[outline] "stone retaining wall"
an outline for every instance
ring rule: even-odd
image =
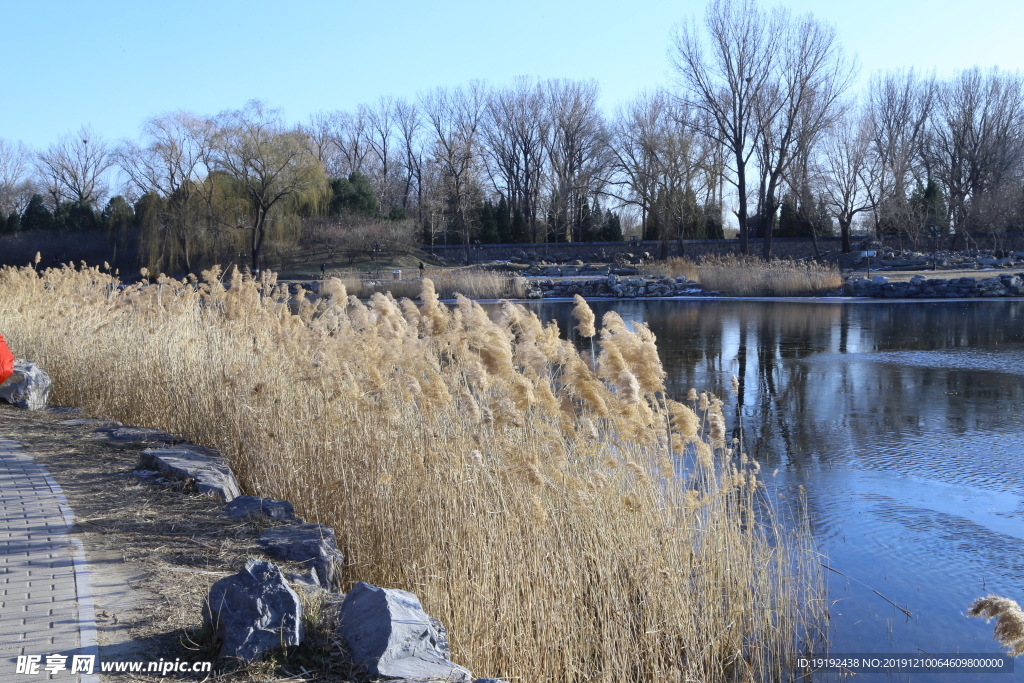
[[[484,244],[472,246],[472,257],[474,262],[523,258],[530,261],[571,261],[577,259],[590,262],[614,260],[616,255],[649,253],[653,258],[661,257],[662,241],[618,242],[541,243],[531,244]],[[739,239],[723,240],[686,240],[681,249],[677,241],[667,242],[668,257],[683,255],[690,258],[712,255],[740,254]],[[809,258],[816,256],[811,238],[776,238],[772,239],[772,255],[779,258]],[[930,252],[933,246],[943,249],[950,247],[948,237],[943,244],[933,245],[931,239],[920,239],[915,242],[905,237],[888,237],[874,241],[878,248],[901,252],[908,249]],[[997,242],[986,235],[972,238],[972,248],[988,251],[999,250],[1014,250],[1024,247],[1024,234],[1005,235]],[[462,262],[465,258],[465,247],[461,245],[435,245],[422,247],[423,251],[453,262]],[[818,253],[837,252],[841,251],[841,239],[837,237],[818,237]],[[749,254],[758,256],[763,252],[763,239],[750,239]],[[867,236],[856,236],[852,241],[855,251]],[[958,248],[965,248],[961,239]]]
[[[585,298],[590,297],[636,298],[645,297],[695,296],[709,293],[702,291],[699,284],[682,277],[677,278],[663,277],[621,277],[613,273],[601,278],[556,281],[543,278],[528,280],[527,297],[532,299],[547,298],[564,298],[579,294]]]
[[[846,281],[843,290],[846,295],[861,297],[890,298],[958,298],[1024,296],[1024,273],[1007,273],[982,279],[967,277],[946,279],[940,278],[926,278],[922,275],[916,275],[908,282],[890,282],[888,278],[881,276],[876,276],[870,279],[863,277],[851,277]]]

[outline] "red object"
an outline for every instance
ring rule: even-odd
[[[9,376],[13,374],[13,368],[15,357],[8,347],[1,333],[0,336],[0,382],[6,380]]]

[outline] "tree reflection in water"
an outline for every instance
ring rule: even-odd
[[[733,434],[763,465],[768,489],[781,498],[798,485],[805,487],[813,528],[831,565],[909,608],[916,618],[909,621],[858,582],[831,575],[833,648],[837,651],[888,652],[997,652],[985,625],[970,623],[962,614],[968,603],[990,591],[1024,600],[1024,414],[1024,301],[991,300],[910,302],[685,300],[681,301],[592,301],[597,317],[614,308],[627,323],[645,321],[657,337],[671,398],[681,399],[691,387],[714,392],[725,400]],[[529,305],[544,320],[556,319],[563,334],[575,338],[570,303],[538,302]],[[731,389],[731,376],[737,376],[738,391]]]

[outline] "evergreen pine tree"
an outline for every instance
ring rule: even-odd
[[[604,215],[599,237],[600,241],[623,241],[623,236],[621,228],[621,223],[619,215],[607,210]]]
[[[499,243],[506,244],[513,242],[512,226],[512,222],[507,201],[504,196],[501,196],[499,203],[496,209],[496,221]]]
[[[523,213],[520,208],[515,208],[512,213],[511,232],[511,241],[514,243],[526,243],[530,241],[530,236],[525,218]]]
[[[22,215],[20,223],[22,231],[41,230],[52,230],[54,226],[53,216],[46,206],[42,197],[40,194],[34,194],[31,198],[28,205]]]
[[[353,172],[346,178],[335,178],[330,181],[332,196],[329,211],[333,216],[346,212],[368,217],[377,218],[381,217],[380,207],[368,178],[357,172]]]
[[[496,210],[491,201],[489,200],[483,203],[479,210],[479,238],[482,243],[493,244],[499,242],[499,237],[497,223]]]
[[[135,217],[133,209],[122,196],[119,195],[112,198],[108,203],[101,215],[101,225],[110,233],[115,233],[120,234],[128,230],[134,223]]]
[[[77,201],[75,202],[65,202],[61,204],[54,218],[54,223],[58,230],[70,232],[90,232],[101,227],[101,223],[98,219],[91,205],[86,202]]]

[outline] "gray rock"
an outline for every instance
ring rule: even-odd
[[[922,275],[919,274],[912,277],[910,281],[910,285],[917,285],[917,286],[925,284],[926,278]]]
[[[225,508],[225,512],[230,516],[235,518],[258,517],[263,517],[271,520],[285,522],[297,522],[293,507],[290,502],[244,495],[240,495],[229,502]]]
[[[148,442],[181,443],[181,439],[159,429],[131,426],[121,426],[117,427],[101,427],[94,430],[95,433],[115,442],[122,443],[144,443]]]
[[[270,562],[251,559],[238,574],[220,579],[212,587],[203,606],[203,619],[220,643],[219,656],[250,662],[260,658],[264,653],[284,647],[292,647],[300,644],[304,636],[301,600],[285,580],[277,566]]]
[[[57,423],[64,426],[79,426],[102,427],[117,427],[121,426],[121,423],[112,420],[92,419],[72,419],[60,421]]]
[[[330,591],[338,590],[341,578],[340,574],[344,558],[337,546],[334,531],[329,527],[318,524],[303,524],[276,527],[265,530],[257,540],[257,544],[268,554],[278,559],[299,562],[305,562],[320,585]]]
[[[410,592],[394,589],[382,589],[360,582],[348,593],[339,609],[338,633],[346,640],[354,667],[371,677],[457,682],[468,682],[473,680],[469,671],[451,662],[447,650],[445,634],[439,633],[433,621],[423,610],[418,598]]]
[[[882,276],[873,276],[871,279],[871,283],[877,285],[883,285],[889,283],[889,278]]]
[[[38,410],[46,408],[51,389],[52,383],[46,372],[34,362],[22,359],[15,359],[13,368],[14,372],[0,386],[0,399],[20,408],[30,410]]]
[[[238,483],[230,469],[223,461],[216,450],[190,444],[185,444],[172,448],[146,449],[141,452],[140,463],[143,469],[155,469],[175,478],[194,481],[200,493],[219,496],[226,502],[230,502],[242,494]]]

